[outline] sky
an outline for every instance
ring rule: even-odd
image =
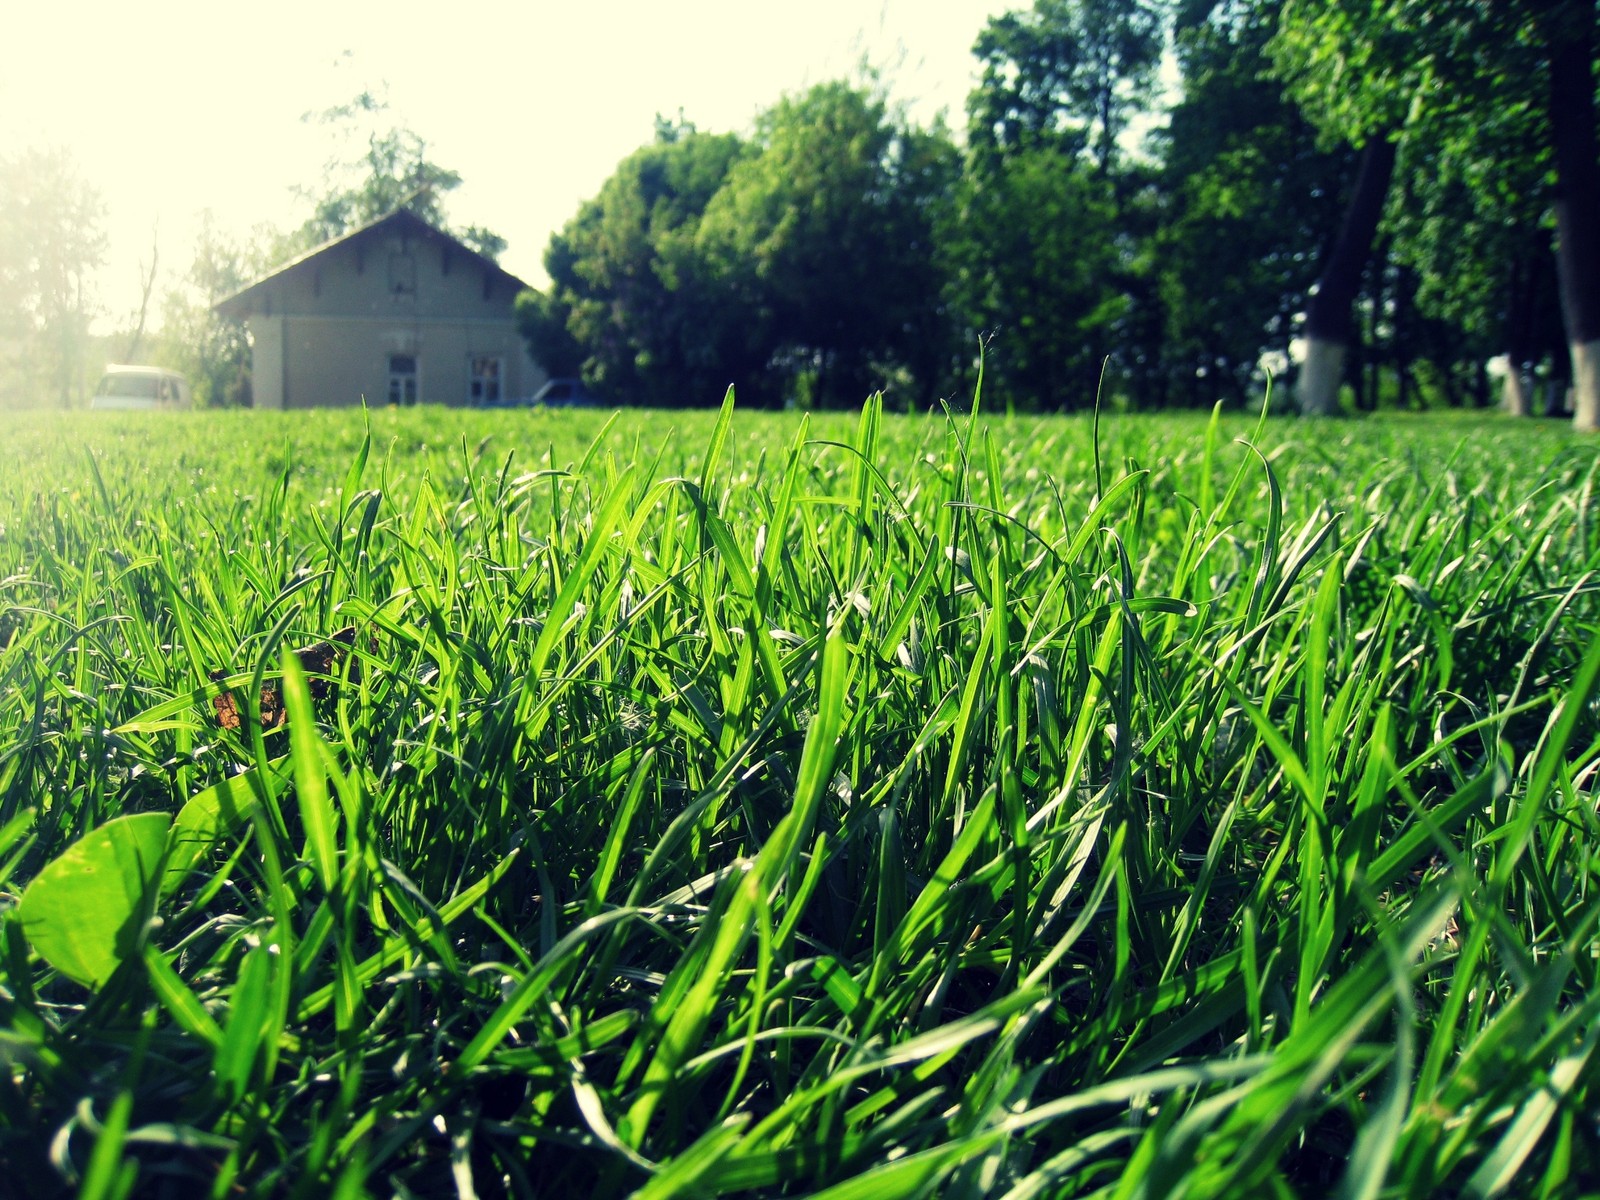
[[[293,227],[307,212],[293,185],[316,188],[338,146],[329,128],[303,118],[371,90],[386,96],[393,119],[425,138],[428,158],[464,177],[447,204],[452,222],[485,226],[509,240],[502,264],[535,286],[545,282],[541,258],[548,239],[594,194],[622,158],[652,138],[655,114],[682,115],[704,130],[744,132],[779,96],[874,65],[895,100],[923,124],[943,110],[957,129],[976,70],[971,47],[988,16],[1025,5],[1027,0],[577,0],[470,0],[422,5],[403,0],[276,0],[261,6],[152,0],[146,3],[0,0],[6,36],[0,50],[0,154],[35,146],[65,148],[105,203],[109,250],[97,288],[106,328],[126,321],[139,304],[141,269],[158,245],[158,290],[173,285],[189,264],[202,211],[236,237],[262,224]]]

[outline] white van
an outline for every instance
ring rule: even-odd
[[[112,364],[107,366],[96,388],[90,404],[90,409],[159,409],[188,408],[192,405],[189,384],[181,373],[156,367]]]

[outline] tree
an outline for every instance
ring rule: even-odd
[[[404,207],[437,228],[447,230],[492,260],[505,250],[506,241],[498,235],[475,224],[453,229],[445,211],[445,197],[462,183],[460,174],[429,159],[425,139],[405,125],[390,122],[388,100],[366,89],[350,101],[302,118],[328,129],[340,147],[326,164],[324,178],[317,188],[297,187],[298,194],[311,205],[311,215],[278,246],[278,257],[288,258]]]
[[[63,408],[80,400],[84,389],[84,355],[92,309],[90,276],[103,260],[106,242],[102,227],[104,207],[99,194],[81,179],[70,156],[63,150],[34,149],[0,157],[0,401],[28,406],[49,395]]]
[[[209,211],[203,212],[192,264],[179,286],[169,289],[163,298],[161,331],[153,354],[159,364],[181,371],[189,378],[197,406],[222,407],[248,406],[251,402],[250,378],[251,351],[247,332],[241,323],[219,317],[213,309],[217,302],[248,284],[268,267],[271,237],[265,230],[251,243],[242,243],[221,233]]]
[[[1549,115],[1558,182],[1555,200],[1560,290],[1574,377],[1576,427],[1586,431],[1600,430],[1600,212],[1600,150],[1597,146],[1594,73],[1596,4],[1591,2],[1540,0],[1532,4],[1534,21],[1548,59]]]
[[[141,262],[140,269],[141,299],[135,316],[134,327],[130,334],[125,350],[118,361],[128,363],[136,362],[146,334],[160,261],[159,248],[159,222],[152,229],[150,256],[148,262]]]
[[[555,292],[530,289],[516,297],[515,308],[518,327],[527,344],[530,357],[554,377],[576,377],[582,374],[585,356],[583,347],[568,327],[572,309]]]
[[[979,156],[1033,148],[1051,148],[1070,156],[1089,154],[1101,175],[1109,175],[1123,151],[1122,138],[1134,116],[1148,109],[1163,46],[1162,7],[1151,0],[1037,0],[1030,10],[1009,12],[989,20],[973,48],[982,65],[982,80],[969,101],[970,141]]]
[[[1053,149],[1036,148],[1006,155],[988,173],[968,175],[962,189],[962,234],[952,257],[955,269],[952,289],[967,327],[986,339],[985,390],[1010,407],[1069,410],[1093,405],[1102,361],[1115,348],[1117,323],[1128,312],[1128,296],[1114,284],[1119,269],[1117,245],[1105,232],[1115,225],[1115,205],[1109,184]]]
[[[1575,423],[1586,430],[1600,425],[1600,161],[1595,128],[1593,67],[1595,0],[1511,0],[1496,4],[1433,5],[1420,0],[1383,0],[1361,9],[1331,0],[1289,0],[1274,49],[1279,67],[1325,135],[1364,139],[1404,130],[1401,162],[1433,177],[1450,177],[1440,164],[1455,159],[1457,176],[1474,179],[1473,198],[1487,211],[1510,215],[1520,207],[1500,200],[1508,188],[1543,195],[1545,182],[1529,169],[1547,148],[1555,168],[1555,206],[1560,292],[1578,399]],[[1503,138],[1496,144],[1507,114],[1527,116],[1534,140],[1508,151]],[[1536,231],[1526,229],[1516,243],[1536,245]]]
[[[1337,411],[1339,390],[1344,378],[1347,354],[1357,335],[1353,311],[1372,248],[1395,166],[1396,144],[1386,133],[1371,133],[1362,146],[1359,165],[1342,222],[1307,303],[1305,330],[1305,360],[1300,385],[1301,411],[1309,416],[1328,415]]]
[[[1155,74],[1163,44],[1164,6],[1147,0],[1036,0],[1031,9],[992,17],[974,44],[983,76],[968,100],[969,144],[960,220],[952,232],[950,256],[956,267],[951,293],[967,328],[986,339],[985,380],[1012,405],[1069,408],[1093,402],[1103,360],[1117,359],[1123,378],[1148,392],[1161,373],[1159,292],[1146,249],[1159,208],[1154,201],[1153,172],[1129,150],[1128,129],[1156,106]]]
[[[773,365],[795,393],[822,407],[858,404],[871,392],[896,384],[909,401],[927,401],[937,389],[937,348],[946,341],[937,304],[943,285],[934,249],[938,210],[958,176],[958,157],[944,130],[917,131],[891,115],[881,94],[836,81],[781,100],[758,121],[755,153],[732,165],[726,181],[708,205],[695,242],[702,255],[762,319]]]
[[[1360,161],[1336,236],[1329,242],[1307,308],[1305,360],[1298,387],[1301,412],[1314,416],[1334,413],[1356,329],[1352,310],[1372,249],[1396,163],[1396,139],[1427,75],[1428,64],[1404,57],[1406,22],[1417,14],[1404,11],[1412,0],[1380,0],[1364,10],[1330,0],[1287,0],[1280,13],[1278,31],[1269,48],[1290,93],[1329,142],[1359,146]]]
[[[759,314],[742,307],[695,250],[695,235],[704,210],[746,148],[737,136],[700,133],[690,123],[658,120],[655,141],[623,160],[601,189],[551,241],[544,257],[551,290],[526,296],[519,304],[519,318],[531,353],[558,373],[578,374],[599,391],[640,405],[714,404],[731,381],[759,373],[766,359],[753,330],[761,324]]]
[[[1339,217],[1340,195],[1353,167],[1353,156],[1342,148],[1320,150],[1313,130],[1265,66],[1264,51],[1277,27],[1279,0],[1201,0],[1181,6],[1175,18],[1175,55],[1182,75],[1182,95],[1155,144],[1161,157],[1162,215],[1151,252],[1161,291],[1165,355],[1180,402],[1210,405],[1220,399],[1259,403],[1259,367],[1266,354],[1287,366],[1296,320],[1307,304],[1308,266]]]
[[[595,197],[551,240],[545,258],[551,289],[523,300],[518,311],[531,352],[577,362],[584,379],[599,390],[640,405],[714,404],[731,382],[747,403],[774,404],[789,398],[824,406],[860,403],[873,390],[889,388],[908,403],[927,399],[951,367],[935,230],[959,171],[957,153],[943,129],[915,130],[890,114],[882,96],[844,83],[829,83],[781,101],[759,119],[753,139],[703,133],[684,121],[658,121],[655,141],[623,160]]]
[[[1513,96],[1501,102],[1474,104],[1472,119],[1453,131],[1436,108],[1421,115],[1418,126],[1441,125],[1427,140],[1445,144],[1445,153],[1427,153],[1417,169],[1402,170],[1399,192],[1387,218],[1393,260],[1416,273],[1416,305],[1423,318],[1454,330],[1457,352],[1473,373],[1483,361],[1503,351],[1508,367],[1502,394],[1506,410],[1524,416],[1534,409],[1534,380],[1543,363],[1556,375],[1567,355],[1562,335],[1547,181],[1554,169],[1542,131],[1543,112]],[[1506,76],[1536,75],[1540,69],[1530,46],[1512,39],[1501,52],[1505,58],[1522,58],[1521,65],[1507,65]]]

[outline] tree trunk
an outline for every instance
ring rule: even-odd
[[[1473,362],[1472,381],[1472,390],[1476,407],[1481,409],[1489,407],[1491,400],[1491,395],[1487,367],[1480,357]]]
[[[1532,367],[1539,357],[1536,347],[1539,288],[1548,262],[1548,256],[1541,252],[1530,258],[1520,254],[1513,257],[1508,274],[1505,336],[1507,367],[1503,393],[1503,407],[1508,414],[1515,416],[1532,415],[1535,380]]]
[[[1348,343],[1316,338],[1307,338],[1305,359],[1297,389],[1302,414],[1310,416],[1330,415],[1338,411],[1338,393],[1344,377],[1344,367],[1349,348]]]
[[[1600,430],[1600,144],[1596,137],[1595,86],[1592,70],[1595,15],[1594,2],[1580,4],[1564,1],[1542,5],[1540,23],[1549,50],[1550,72],[1550,115],[1556,165],[1557,264],[1565,330],[1572,360],[1575,427],[1587,431]]]
[[[1522,364],[1508,361],[1503,390],[1503,408],[1509,415],[1521,417],[1529,416],[1532,411],[1532,397],[1535,381],[1531,373],[1527,372]]]
[[[1426,403],[1416,379],[1414,365],[1418,357],[1416,350],[1421,341],[1419,331],[1413,326],[1417,310],[1416,297],[1419,285],[1416,275],[1402,264],[1392,268],[1392,289],[1393,305],[1389,355],[1396,378],[1396,408],[1402,411],[1424,407]],[[1447,401],[1453,405],[1455,399],[1453,382],[1449,369],[1440,372],[1443,378]],[[1385,258],[1389,256],[1392,243],[1385,251]]]
[[[1567,415],[1566,403],[1568,394],[1571,389],[1570,383],[1564,378],[1552,376],[1544,384],[1544,401],[1542,411],[1545,418],[1560,418]]]
[[[1298,386],[1302,415],[1315,416],[1336,414],[1345,361],[1355,333],[1352,309],[1360,288],[1363,270],[1370,254],[1395,162],[1396,146],[1388,137],[1374,136],[1364,146],[1354,188],[1341,229],[1307,309],[1307,342],[1305,366]]]
[[[131,364],[137,362],[146,329],[151,299],[159,262],[159,223],[152,230],[152,252],[148,269],[141,262],[141,273],[142,295],[135,328],[122,361]]]

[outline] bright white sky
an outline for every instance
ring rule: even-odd
[[[209,209],[222,229],[242,235],[261,223],[288,226],[304,214],[291,185],[316,186],[335,147],[331,131],[300,118],[386,84],[391,116],[427,140],[429,158],[465,178],[449,202],[452,220],[486,226],[510,240],[503,265],[534,284],[545,282],[541,259],[548,237],[594,194],[621,158],[652,138],[654,115],[682,113],[704,130],[747,132],[755,116],[785,93],[853,73],[864,57],[881,70],[892,95],[924,123],[943,109],[958,130],[975,72],[971,48],[988,15],[1027,5],[1027,0],[468,0],[423,5],[407,0],[273,0],[256,6],[180,0],[0,0],[4,31],[0,54],[0,149],[62,145],[105,199],[110,250],[98,293],[108,324],[122,321],[137,307],[140,265],[158,228],[163,288],[188,269],[199,213]]]

